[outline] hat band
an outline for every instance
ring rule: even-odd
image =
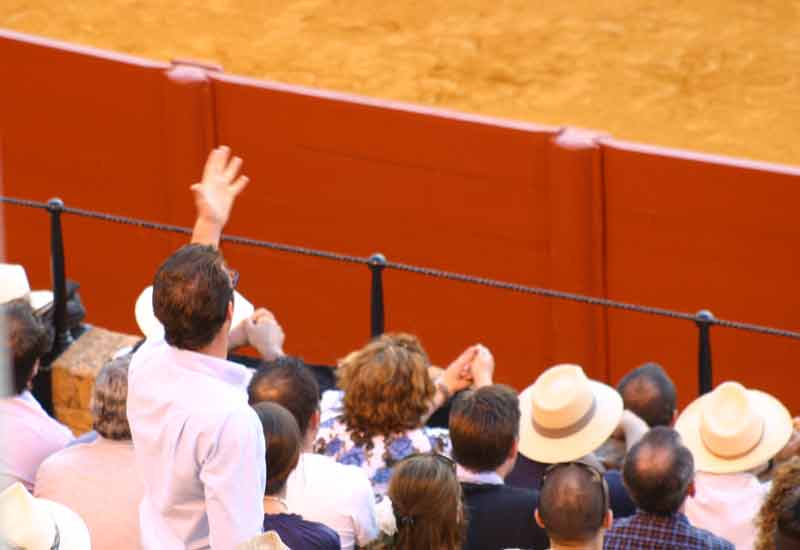
[[[704,430],[700,429],[700,439],[706,449],[713,455],[726,460],[735,460],[743,457],[747,455],[761,443],[764,437],[765,429],[762,422],[762,425],[759,437],[752,445],[743,451],[733,454],[723,454],[718,451],[715,451],[708,443],[704,435]]]
[[[535,431],[540,435],[549,438],[556,439],[568,437],[573,435],[587,426],[595,415],[596,409],[596,399],[593,394],[591,404],[586,413],[573,423],[561,428],[549,428],[542,426],[533,417],[532,422]]]

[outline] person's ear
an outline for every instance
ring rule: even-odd
[[[613,523],[613,512],[610,508],[606,514],[605,519],[603,523],[603,528],[608,529],[610,529]]]
[[[312,433],[316,437],[319,427],[321,416],[321,412],[318,407],[313,414],[310,420],[309,425],[309,433]]]
[[[536,523],[542,528],[545,529],[545,526],[543,522],[539,513],[538,508],[536,508],[534,514]]]
[[[510,460],[516,460],[516,459],[518,455],[519,437],[516,437],[514,440],[510,450],[507,458]]]
[[[673,410],[672,419],[670,426],[670,427],[674,427],[676,421],[678,416],[678,412],[677,408]]]
[[[233,318],[233,312],[234,310],[233,301],[229,301],[227,306],[226,321],[228,321],[232,322]]]
[[[696,492],[696,489],[694,480],[689,483],[687,490],[687,495],[690,497],[694,497]]]

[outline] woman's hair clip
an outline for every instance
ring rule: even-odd
[[[406,526],[413,526],[414,522],[414,520],[413,516],[402,516],[398,519],[400,519],[400,524]]]

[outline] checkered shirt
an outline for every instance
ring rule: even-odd
[[[708,531],[692,526],[685,515],[681,513],[677,513],[670,516],[660,516],[646,513],[639,510],[635,515],[614,521],[612,528],[606,532],[604,540],[604,550],[635,550],[639,549],[656,550],[734,550],[734,545]]]

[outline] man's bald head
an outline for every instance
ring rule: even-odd
[[[618,391],[622,397],[625,408],[631,411],[644,420],[650,427],[663,426],[671,426],[676,408],[676,390],[674,384],[661,366],[655,363],[646,363],[627,374],[620,382],[617,387]]]
[[[623,471],[624,483],[637,506],[646,512],[659,515],[671,515],[679,510],[686,498],[694,476],[694,464],[692,454],[682,443],[679,435],[674,429],[665,427],[652,428],[637,444],[631,448],[625,460]]]
[[[577,464],[556,465],[545,477],[541,490],[538,509],[539,517],[551,540],[561,544],[586,542],[594,539],[605,524],[609,509],[608,492],[601,474]]]

